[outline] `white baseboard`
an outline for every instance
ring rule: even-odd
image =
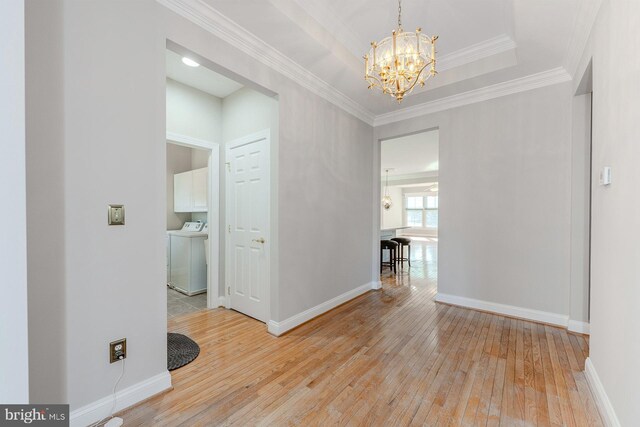
[[[578,321],[574,320],[569,320],[568,323],[567,329],[572,332],[588,335],[590,334],[590,324],[587,322]]]
[[[227,307],[227,297],[225,296],[222,296],[218,297],[218,307]]]
[[[435,300],[439,302],[469,308],[486,311],[503,315],[549,324],[566,328],[568,324],[568,315],[558,314],[519,307],[463,297],[447,294],[437,293]]]
[[[365,293],[375,288],[379,282],[371,282],[340,295],[327,301],[279,322],[272,320],[268,321],[268,332],[275,336],[279,336],[296,327],[340,305]]]
[[[380,281],[375,281],[371,282],[371,289],[373,290],[377,290],[382,288],[382,282]]]
[[[593,364],[589,358],[587,358],[585,364],[585,374],[587,381],[594,396],[596,403],[604,422],[607,427],[620,427],[621,425],[605,390],[601,382]]]
[[[166,371],[162,373],[117,392],[116,393],[116,403],[115,412],[120,411],[136,404],[152,396],[171,388],[171,377],[170,372]],[[113,404],[114,395],[110,395],[75,410],[70,413],[70,423],[71,427],[84,427],[101,420],[110,415],[110,411]]]

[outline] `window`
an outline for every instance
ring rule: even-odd
[[[438,195],[432,195],[426,196],[418,195],[408,195],[405,197],[406,217],[406,225],[411,227],[438,228]]]
[[[426,210],[425,215],[426,219],[425,224],[426,222],[426,227],[431,228],[438,228],[438,196],[426,196]]]

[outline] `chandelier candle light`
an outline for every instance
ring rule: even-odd
[[[376,87],[380,88],[384,94],[388,94],[396,98],[399,103],[403,100],[404,96],[412,92],[416,85],[424,86],[427,79],[436,75],[436,42],[438,36],[430,37],[421,33],[420,27],[414,32],[404,32],[401,23],[401,0],[398,0],[398,28],[392,32],[392,36],[385,38],[377,43],[372,41],[369,53],[364,56],[365,64],[365,79],[369,84],[369,89]]]

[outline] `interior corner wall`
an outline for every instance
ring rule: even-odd
[[[167,160],[166,177],[167,202],[166,206],[167,218],[167,230],[177,230],[181,228],[186,221],[191,221],[192,213],[178,213],[174,212],[174,174],[185,172],[194,169],[192,163],[193,149],[169,143],[166,143],[166,149],[167,151],[166,156]]]
[[[68,347],[66,322],[65,233],[67,226],[65,199],[64,82],[63,64],[64,52],[63,29],[64,16],[62,0],[54,0],[45,2],[25,1],[26,150],[27,216],[27,257],[29,336],[29,377],[31,402],[67,403],[67,367],[66,363]]]
[[[440,128],[439,204],[438,293],[541,311],[569,317],[570,248],[571,83],[562,83],[377,127],[376,141],[427,129]]]
[[[640,371],[634,369],[640,349],[640,312],[637,305],[640,300],[640,246],[637,241],[640,234],[640,199],[638,195],[640,152],[640,96],[640,62],[637,53],[640,48],[640,30],[637,24],[640,13],[640,2],[633,1],[611,0],[604,1],[580,64],[579,70],[584,70],[592,60],[593,82],[592,193],[590,337],[590,361],[601,383],[609,404],[608,422],[625,426],[637,424],[640,417],[640,388]],[[599,185],[599,172],[605,166],[612,167],[612,184],[606,187]]]
[[[29,377],[27,289],[26,185],[25,140],[25,0],[8,0],[0,3],[0,68],[2,72],[0,76],[0,133],[3,139],[0,150],[0,199],[10,202],[8,207],[0,211],[0,222],[6,226],[0,244],[0,270],[3,274],[3,289],[0,301],[0,341],[4,347],[0,355],[0,401],[4,404],[25,404],[29,402]]]

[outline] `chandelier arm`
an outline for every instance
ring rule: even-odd
[[[384,88],[384,84],[376,77],[372,75],[369,75],[367,79],[367,80],[370,84],[380,86],[378,87]]]
[[[420,77],[424,71],[430,64],[426,64],[428,65],[423,66],[420,70],[416,75],[416,77],[413,82],[408,89],[403,92],[403,96],[405,94],[409,94],[414,88],[418,82]]]

